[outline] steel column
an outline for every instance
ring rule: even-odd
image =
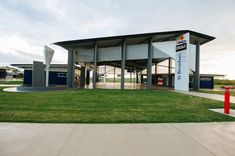
[[[136,83],[139,83],[139,76],[137,71],[136,74]]]
[[[131,73],[132,68],[130,68],[130,83],[132,83],[132,71]]]
[[[172,79],[171,75],[172,61],[170,57],[168,60],[168,87],[172,87]]]
[[[96,42],[94,46],[93,59],[93,63],[94,61],[93,67],[94,65],[93,74],[93,80],[92,78],[93,82],[92,80],[93,84],[93,89],[97,88],[96,87],[97,73],[97,55],[98,51],[97,53],[98,49],[98,46]]]
[[[155,85],[157,85],[157,63],[155,63]]]
[[[114,66],[114,84],[115,82],[115,78],[116,72],[116,68]]]
[[[140,80],[141,84],[145,82],[143,82],[143,77],[142,70],[141,68],[140,76]]]
[[[106,82],[106,64],[104,67],[104,79],[103,80],[105,84]]]
[[[75,68],[75,51],[71,49],[69,50],[68,51],[68,60],[67,65],[68,63],[67,72],[67,87],[70,88],[74,88],[74,84]]]
[[[198,43],[196,43],[196,59],[195,63],[196,61],[195,67],[195,71],[193,77],[194,75],[194,82],[193,80],[194,84],[194,87],[193,87],[195,91],[199,90],[200,86],[200,44]]]
[[[90,83],[90,70],[88,68],[86,71],[86,85],[89,85]]]
[[[152,60],[153,56],[152,51],[153,53],[152,43],[152,39],[153,38],[149,39],[148,48],[148,56],[147,71],[147,89],[152,89]]]
[[[121,63],[121,89],[122,89],[126,88],[124,87],[125,81],[125,67],[126,53],[126,43],[127,42],[123,41],[121,55],[121,60],[122,58]]]
[[[81,66],[80,77],[80,88],[84,88],[85,86],[85,82],[86,80],[85,75],[86,77],[86,72],[85,67]]]

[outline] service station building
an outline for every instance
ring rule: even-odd
[[[92,77],[92,87],[96,89],[96,85],[98,74],[97,67],[106,65],[113,67],[120,68],[121,72],[120,77],[120,89],[125,89],[125,71],[134,73],[137,79],[136,83],[141,83],[137,80],[142,76],[142,70],[147,70],[146,75],[147,77],[146,88],[151,89],[156,82],[154,76],[158,74],[152,72],[152,68],[157,64],[168,59],[169,63],[169,70],[167,84],[170,87],[174,86],[174,89],[188,91],[189,89],[189,75],[192,74],[192,87],[194,90],[198,90],[200,86],[200,46],[214,39],[214,37],[188,30],[182,30],[180,31],[174,31],[150,33],[139,34],[118,36],[96,38],[86,39],[57,42],[53,44],[63,47],[68,50],[67,79],[67,84],[68,88],[74,88],[76,79],[75,68],[77,66],[81,67],[80,74],[80,85],[83,89],[86,84],[89,84],[90,77]],[[174,60],[175,73],[171,73],[172,63]]]

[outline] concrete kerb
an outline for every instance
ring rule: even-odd
[[[3,89],[3,91],[8,92],[41,92],[56,91],[66,90],[69,88],[65,87],[29,87],[23,86],[20,86],[16,87],[12,87]]]
[[[218,109],[208,109],[211,111],[225,115],[232,117],[234,117],[235,119],[235,110],[234,109],[230,109],[230,114],[226,114],[224,113],[224,109],[222,108]]]

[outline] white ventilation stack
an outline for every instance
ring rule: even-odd
[[[50,86],[49,85],[49,72],[50,66],[52,59],[52,58],[54,54],[54,50],[47,46],[44,46],[44,56],[46,67],[46,87]]]

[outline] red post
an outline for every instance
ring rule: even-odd
[[[230,89],[234,89],[234,87],[232,86],[224,86],[221,88],[225,89],[224,98],[224,112],[225,114],[229,114],[230,112]]]
[[[224,107],[224,112],[225,114],[229,114],[230,112],[230,94],[229,89],[226,89],[225,93],[224,96],[225,94]]]

